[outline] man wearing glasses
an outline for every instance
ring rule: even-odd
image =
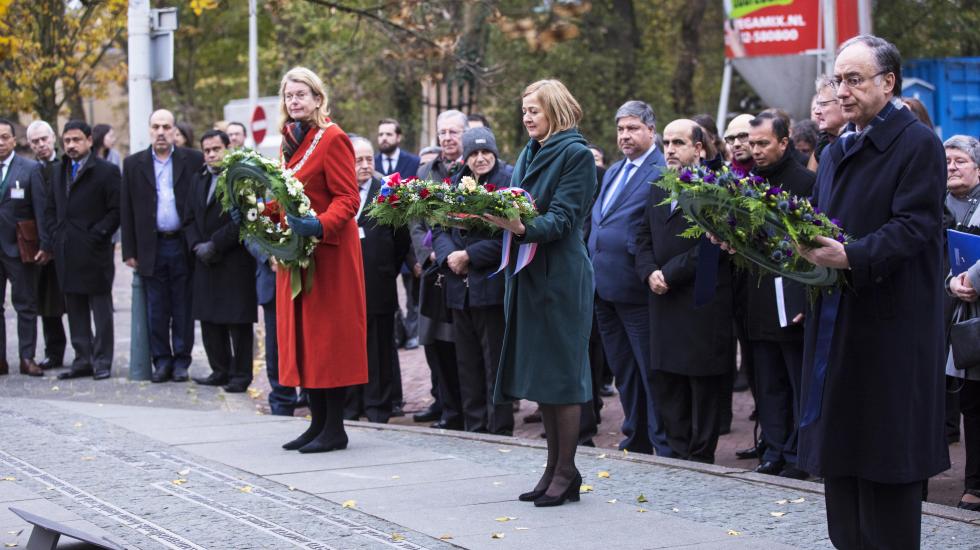
[[[748,174],[754,166],[751,149],[748,144],[749,136],[750,122],[754,117],[748,114],[742,114],[733,118],[726,129],[724,135],[725,142],[730,152],[730,167],[744,174]]]
[[[799,437],[799,468],[824,478],[828,528],[831,540],[837,548],[918,548],[920,539],[923,483],[950,466],[944,435],[944,381],[942,369],[944,340],[942,314],[942,218],[946,176],[945,155],[941,141],[899,101],[902,83],[900,54],[894,45],[878,37],[864,35],[845,42],[838,51],[834,69],[833,85],[847,126],[822,157],[814,190],[814,205],[840,221],[850,238],[846,244],[818,236],[818,247],[801,249],[801,254],[814,264],[837,269],[846,280],[844,289],[818,295],[806,329]]]

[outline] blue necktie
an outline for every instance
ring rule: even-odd
[[[601,214],[605,215],[622,189],[628,183],[632,170],[637,167],[631,163],[626,163],[622,170],[622,174],[617,176],[616,180],[613,181],[602,204]]]
[[[72,161],[71,172],[71,179],[73,183],[75,179],[79,168],[79,162],[77,161]]]

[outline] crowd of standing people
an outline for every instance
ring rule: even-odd
[[[212,373],[194,381],[242,393],[252,381],[253,324],[263,306],[272,413],[291,415],[298,406],[310,407],[311,427],[283,448],[308,453],[347,447],[343,419],[388,422],[403,406],[397,346],[422,347],[431,373],[433,404],[413,418],[437,428],[510,435],[514,430],[514,400],[537,401],[549,452],[541,481],[518,498],[545,507],[578,500],[581,478],[574,461],[576,447],[595,436],[606,382],[613,378],[624,412],[620,449],[712,464],[719,438],[731,422],[731,396],[739,370],[748,377],[762,438],[739,456],[759,458],[757,472],[796,479],[823,478],[831,539],[837,547],[913,547],[919,540],[921,505],[928,478],[950,467],[946,442],[958,437],[961,411],[968,455],[962,508],[980,509],[980,375],[948,353],[947,326],[976,316],[980,264],[954,277],[944,257],[944,227],[980,227],[980,145],[973,136],[938,139],[921,104],[901,97],[901,57],[892,43],[865,35],[841,45],[833,73],[817,80],[810,120],[793,121],[780,109],[733,116],[721,133],[706,114],[673,120],[661,128],[649,103],[628,100],[612,116],[622,159],[607,166],[604,153],[578,131],[583,109],[560,81],[544,80],[528,85],[521,97],[522,122],[529,139],[512,166],[503,160],[487,119],[450,109],[437,116],[437,144],[414,155],[401,147],[402,128],[394,118],[379,121],[375,140],[344,132],[330,117],[326,89],[317,75],[301,67],[287,72],[280,87],[283,166],[301,181],[317,215],[292,216],[270,207],[266,213],[301,235],[319,239],[313,288],[293,298],[288,274],[238,235],[242,212],[221,210],[214,193],[225,153],[243,146],[248,132],[239,122],[203,133],[195,150],[192,133],[164,109],[149,117],[150,147],[119,160],[111,128],[72,120],[63,127],[59,158],[50,125],[36,120],[26,131],[36,162],[14,154],[14,123],[0,119],[0,277],[11,281],[22,373],[35,376],[62,364],[66,342],[60,315],[67,312],[75,360],[59,377],[110,377],[113,345],[112,298],[114,233],[121,228],[122,259],[145,283],[154,383],[187,381],[197,319]],[[806,198],[841,222],[851,239],[847,244],[827,239],[798,250],[810,263],[841,270],[848,285],[810,298],[802,285],[783,277],[735,270],[727,242],[679,237],[692,224],[656,181],[668,170],[728,168]],[[465,176],[496,189],[518,187],[530,193],[541,215],[531,220],[485,217],[514,239],[509,251],[498,233],[416,222],[407,227],[380,226],[364,212],[393,174],[458,184]],[[42,317],[46,359],[35,364],[37,315]],[[518,248],[534,257],[522,270],[514,266]],[[408,299],[403,312],[398,299],[399,280]]]

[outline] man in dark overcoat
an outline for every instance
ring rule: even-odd
[[[847,282],[845,289],[819,297],[806,328],[799,442],[799,468],[824,478],[829,537],[838,548],[917,548],[920,541],[922,482],[950,467],[944,431],[943,331],[942,215],[946,176],[944,148],[937,136],[896,99],[901,96],[901,58],[896,46],[875,36],[859,36],[844,43],[838,51],[833,74],[837,97],[848,124],[843,134],[821,154],[814,195],[818,207],[840,221],[851,240],[846,244],[823,238],[820,247],[801,251],[813,263],[842,270]]]
[[[368,384],[349,387],[345,415],[349,419],[357,420],[363,412],[370,422],[387,423],[392,415],[394,397],[395,341],[395,312],[398,308],[397,293],[397,279],[400,268],[410,254],[411,238],[407,227],[396,228],[379,224],[365,214],[365,207],[378,197],[382,184],[374,169],[374,152],[369,140],[355,136],[352,140],[355,157],[355,165],[361,200],[357,218],[364,269],[367,319]],[[413,255],[410,263],[415,264]]]
[[[253,325],[257,319],[257,302],[255,282],[255,260],[239,239],[240,228],[222,208],[216,194],[221,163],[231,142],[226,134],[219,130],[210,130],[201,137],[201,145],[206,163],[191,187],[186,199],[184,225],[187,244],[195,259],[192,281],[193,302],[192,317],[200,321],[203,344],[213,373],[205,378],[195,378],[195,382],[206,385],[223,385],[225,391],[231,393],[245,392],[252,380]]]
[[[43,369],[62,367],[67,342],[66,335],[62,318],[65,314],[65,300],[59,285],[54,259],[38,268],[37,291],[38,314],[40,318],[44,339],[44,357],[37,365]],[[57,154],[55,133],[47,121],[35,120],[27,127],[26,136],[37,161],[41,164],[46,197],[50,195],[52,186],[61,168],[61,160]]]
[[[770,274],[745,271],[735,283],[744,287],[736,292],[736,311],[741,310],[747,338],[744,344],[752,357],[756,406],[765,449],[756,472],[799,479],[808,475],[797,467],[798,398],[802,368],[804,312],[807,304],[805,287],[800,283]],[[798,163],[789,149],[789,129],[783,119],[770,113],[763,113],[750,121],[748,145],[753,157],[753,174],[766,179],[769,184],[798,197],[810,197],[816,175]]]
[[[656,185],[650,191],[645,213],[638,225],[636,240],[636,272],[649,288],[650,343],[654,396],[672,453],[676,458],[712,463],[720,432],[721,406],[726,388],[726,377],[730,376],[733,349],[732,324],[732,287],[729,260],[704,238],[690,239],[678,236],[690,226],[682,211],[673,204],[661,204],[667,196],[666,191]],[[679,119],[664,128],[664,151],[668,167],[679,170],[696,166],[705,140],[705,134],[693,120]],[[695,305],[695,282],[705,276],[710,294],[703,305]]]
[[[132,154],[124,160],[124,177],[121,192],[121,232],[123,261],[143,279],[147,304],[150,349],[153,365],[152,381],[156,383],[171,380],[178,382],[187,381],[194,336],[194,325],[191,309],[191,273],[193,259],[187,250],[181,223],[187,196],[203,165],[203,157],[199,151],[175,146],[177,128],[172,112],[158,109],[149,120],[151,147]]]
[[[113,359],[114,337],[112,286],[114,275],[114,261],[112,237],[119,225],[119,192],[121,180],[118,168],[92,151],[92,130],[86,122],[77,120],[66,123],[62,133],[62,143],[65,154],[46,202],[46,214],[54,239],[54,252],[58,278],[65,298],[71,341],[75,356],[69,371],[59,374],[60,380],[91,375],[96,380],[109,378]]]

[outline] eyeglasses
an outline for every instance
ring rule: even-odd
[[[820,107],[824,107],[837,103],[837,99],[831,99],[829,100],[821,101],[817,101],[815,102],[816,106]],[[848,86],[850,86],[849,83]]]
[[[440,137],[453,137],[461,135],[463,132],[459,130],[451,129],[444,129],[438,131],[437,135]]]
[[[869,77],[865,77],[858,75],[851,75],[843,78],[839,77],[835,77],[830,81],[830,85],[837,91],[843,83],[845,85],[849,88],[856,88],[861,86],[866,81],[887,73],[891,71],[881,71]]]
[[[749,138],[749,133],[740,133],[738,134],[730,135],[726,135],[724,138],[725,142],[729,144],[729,145],[734,144],[736,140],[740,142],[746,142]]]
[[[299,101],[304,101],[308,96],[309,98],[311,94],[307,92],[298,92],[294,94],[290,93],[285,94],[284,98],[287,103],[295,99]]]

